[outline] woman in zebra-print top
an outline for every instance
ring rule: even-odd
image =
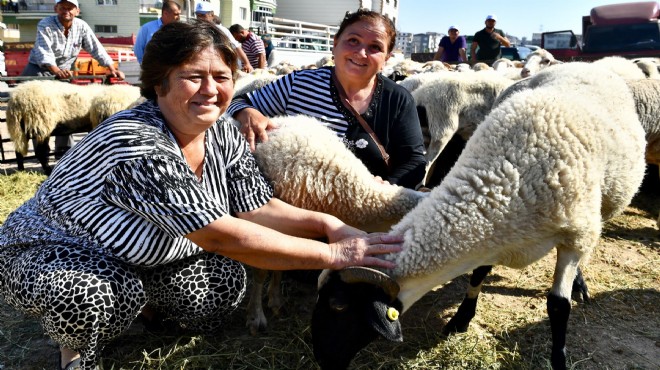
[[[187,328],[210,329],[218,327],[224,314],[233,311],[245,294],[245,271],[238,261],[266,269],[306,269],[339,268],[352,265],[393,266],[376,255],[400,250],[400,240],[379,235],[367,235],[329,215],[297,209],[272,197],[272,190],[260,173],[246,143],[235,127],[219,117],[231,100],[237,64],[235,55],[225,36],[209,23],[171,23],[155,33],[147,48],[142,65],[142,95],[148,100],[135,108],[118,113],[101,124],[64,156],[35,196],[10,215],[0,230],[0,293],[11,306],[40,319],[46,333],[61,345],[60,365],[93,369],[103,346],[127,328],[145,306]],[[329,244],[303,238],[327,237]]]

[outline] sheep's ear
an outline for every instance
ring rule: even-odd
[[[374,300],[370,305],[366,316],[369,324],[374,330],[377,333],[387,340],[395,342],[401,342],[403,341],[401,324],[398,318],[399,312],[401,312],[402,306],[398,300],[389,304],[379,300]]]

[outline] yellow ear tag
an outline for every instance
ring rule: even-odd
[[[391,321],[395,321],[398,320],[399,315],[399,311],[397,309],[393,307],[389,307],[387,310],[387,316]]]

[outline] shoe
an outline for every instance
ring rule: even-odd
[[[58,369],[63,370],[79,370],[81,367],[81,358],[79,357],[66,364],[65,366],[62,366],[61,361],[61,354],[60,356],[59,365]]]

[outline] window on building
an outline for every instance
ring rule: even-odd
[[[394,0],[394,8],[396,9],[398,6],[398,0]]]
[[[260,7],[252,12],[252,21],[255,22],[260,22],[262,21],[262,17],[270,16],[274,15],[272,13],[272,9],[267,7],[261,7],[260,5]]]
[[[117,0],[97,0],[97,4],[100,5],[117,5]]]
[[[117,33],[117,26],[115,25],[95,25],[94,29],[95,33]]]

